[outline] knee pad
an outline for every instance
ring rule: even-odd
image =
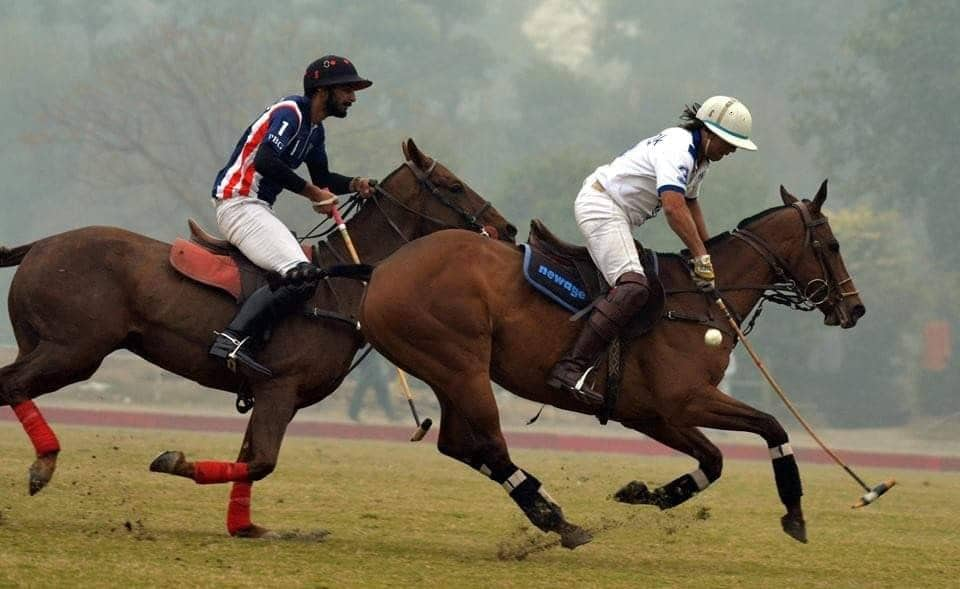
[[[630,321],[643,307],[649,298],[649,284],[645,275],[633,272],[627,272],[617,280],[617,284],[596,304],[596,311],[610,323],[620,328],[626,326]]]

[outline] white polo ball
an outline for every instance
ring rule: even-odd
[[[704,338],[704,342],[707,346],[714,347],[721,346],[723,339],[722,332],[714,328],[709,328],[705,333]]]

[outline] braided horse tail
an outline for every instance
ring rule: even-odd
[[[19,264],[34,245],[35,242],[11,248],[0,246],[0,267],[6,267],[15,266]]]

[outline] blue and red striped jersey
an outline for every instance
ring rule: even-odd
[[[238,142],[226,165],[217,175],[211,195],[217,199],[226,199],[240,196],[258,198],[272,204],[283,188],[279,182],[263,175],[257,171],[254,162],[258,149],[272,149],[291,170],[306,162],[310,165],[317,164],[322,170],[327,170],[327,158],[324,142],[324,130],[322,124],[310,125],[309,99],[303,96],[296,95],[283,98],[266,109],[245,131]]]

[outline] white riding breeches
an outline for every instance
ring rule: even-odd
[[[302,262],[309,262],[297,240],[281,220],[277,218],[269,204],[255,197],[234,197],[216,202],[216,217],[220,231],[227,240],[234,245],[253,263],[259,267],[284,274]]]
[[[575,219],[586,240],[586,246],[592,259],[610,285],[615,285],[620,276],[628,272],[644,273],[634,241],[630,222],[626,213],[605,192],[598,190],[594,185],[596,178],[592,174],[586,178],[574,204]]]

